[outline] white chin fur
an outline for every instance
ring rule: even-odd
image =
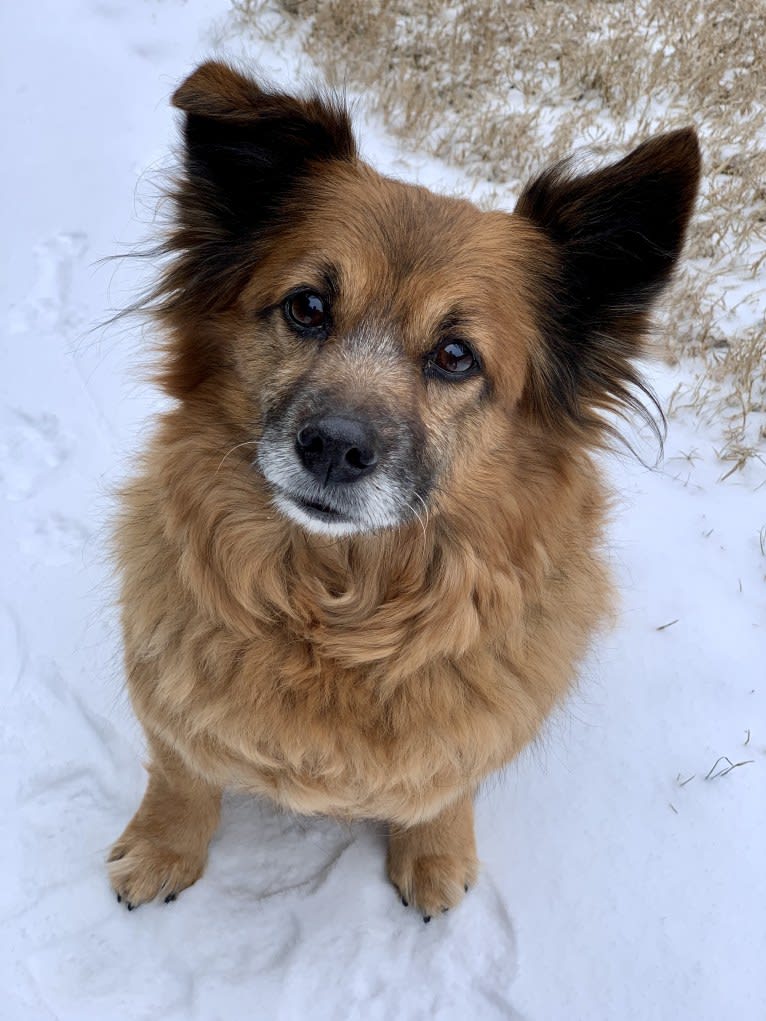
[[[272,489],[274,504],[283,515],[309,532],[318,535],[338,537],[370,533],[386,528],[397,527],[401,522],[400,507],[396,497],[396,489],[383,472],[373,481],[363,479],[361,493],[356,492],[355,501],[356,519],[325,520],[313,515],[290,496],[290,490],[314,492],[316,488],[316,480],[312,480],[301,470],[294,457],[280,448],[279,444],[270,444],[260,447],[257,457],[258,466]]]
[[[306,512],[285,495],[278,493],[274,495],[274,501],[281,512],[288,518],[308,531],[317,534],[336,537],[351,535],[373,530],[363,525],[349,520],[333,521],[324,521]]]

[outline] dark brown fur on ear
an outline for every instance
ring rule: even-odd
[[[535,223],[549,243],[540,265],[543,281],[537,304],[543,342],[543,351],[532,358],[527,404],[550,426],[581,429],[595,437],[606,429],[597,409],[623,410],[627,405],[654,423],[636,395],[637,389],[653,400],[631,360],[640,354],[652,302],[667,283],[678,259],[697,191],[700,169],[700,154],[695,131],[687,129],[651,138],[618,163],[581,177],[572,177],[568,161],[553,167],[528,185],[517,204],[516,213]]]
[[[291,219],[300,215],[299,200],[306,178],[332,160],[353,161],[356,151],[348,113],[335,101],[316,95],[303,99],[267,89],[222,62],[208,62],[199,67],[174,93],[172,103],[185,113],[183,173],[175,187],[175,225],[162,250],[173,258],[153,296],[154,306],[173,334],[159,381],[172,396],[182,397],[215,371],[220,355],[213,340],[205,337],[205,319],[229,306],[262,257],[282,219],[282,211],[289,206]]]

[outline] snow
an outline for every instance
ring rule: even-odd
[[[691,420],[672,421],[663,466],[651,471],[627,456],[608,460],[619,498],[609,543],[624,598],[618,627],[594,649],[576,693],[532,750],[487,785],[476,807],[482,878],[461,907],[428,926],[401,905],[384,877],[382,828],[292,817],[254,800],[229,796],[205,877],[171,905],[151,904],[129,914],[117,906],[102,863],[107,849],[136,807],[143,789],[142,739],[124,694],[111,577],[105,551],[112,495],[160,400],[138,380],[141,330],[125,322],[102,331],[97,325],[134,295],[147,267],[98,263],[145,236],[154,173],[166,163],[175,125],[166,97],[195,61],[218,50],[246,56],[287,85],[310,74],[295,41],[276,36],[271,44],[231,36],[225,0],[41,0],[1,8],[4,202],[2,370],[0,374],[0,692],[0,803],[6,823],[0,853],[0,1017],[14,1021],[136,1019],[537,1019],[720,1021],[766,1017],[766,816],[766,555],[766,486],[759,461],[722,482],[712,434]],[[450,167],[402,150],[373,120],[361,118],[364,152],[384,170],[448,191],[466,185]],[[652,370],[654,383],[667,400],[684,367]],[[742,766],[705,780],[721,755]]]

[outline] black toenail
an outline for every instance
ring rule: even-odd
[[[120,894],[118,893],[117,892],[116,899],[117,897],[117,902],[120,903],[122,902],[122,898]]]
[[[464,887],[465,892],[468,892],[469,888],[467,884],[465,884]]]
[[[426,924],[430,922],[431,918],[431,916],[427,915],[425,916],[423,916],[423,920]]]
[[[129,912],[130,911],[134,910],[134,904],[128,901],[126,901],[126,905]]]
[[[408,908],[409,904],[408,900],[404,897],[402,897],[401,899],[402,905]]]
[[[177,895],[176,892],[172,892],[165,897],[164,902],[166,904],[176,900]]]

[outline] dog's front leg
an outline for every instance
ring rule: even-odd
[[[432,820],[406,828],[392,826],[389,837],[387,866],[389,878],[398,889],[405,905],[412,904],[423,913],[424,921],[429,922],[432,915],[442,912],[456,905],[475,881],[478,870],[474,833],[472,796],[465,795],[445,809]]]
[[[209,842],[219,822],[221,789],[189,771],[177,755],[168,746],[150,740],[151,755],[148,786],[139,809],[121,836],[112,847],[108,857],[110,882],[119,899],[130,909],[159,895],[167,902],[199,878],[205,867]]]

